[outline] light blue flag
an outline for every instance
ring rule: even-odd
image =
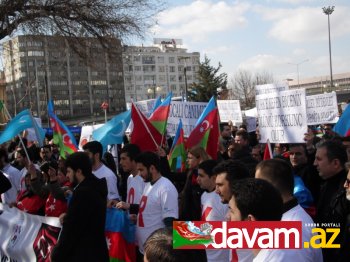
[[[109,145],[117,144],[121,144],[123,143],[123,139],[125,132],[128,127],[131,120],[131,110],[121,113],[116,116],[99,128],[93,131],[92,136],[93,139],[100,142],[102,145],[104,149],[106,149],[108,144]]]
[[[45,134],[45,130],[39,126],[37,122],[33,117],[29,111],[30,117],[32,121],[33,126],[32,126],[35,132],[36,136],[36,137],[38,140],[39,147],[43,147],[44,146]]]
[[[15,116],[6,126],[5,130],[1,133],[0,138],[0,144],[1,144],[10,140],[20,133],[28,128],[34,128],[36,134],[40,145],[40,143],[42,144],[45,137],[45,131],[41,128],[38,125],[31,115],[30,110],[26,109]]]
[[[162,97],[158,96],[154,103],[152,110],[150,113],[150,115],[153,114],[153,113],[161,104],[162,103],[161,98]]]

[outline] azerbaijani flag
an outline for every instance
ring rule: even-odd
[[[149,120],[152,124],[159,132],[160,134],[164,135],[164,134],[166,130],[168,116],[170,111],[170,107],[172,95],[172,93],[169,93],[167,97],[164,100],[154,111],[149,118]]]
[[[154,104],[151,112],[150,113],[151,116],[155,110],[160,106],[162,102],[161,100],[161,96],[158,96],[156,100],[155,99]]]
[[[350,136],[350,106],[348,105],[345,110],[342,114],[335,126],[334,125],[333,131],[344,137]]]
[[[202,146],[211,157],[213,159],[217,159],[218,146],[219,140],[219,122],[218,109],[215,102],[214,97],[212,97],[205,108],[197,122],[195,127],[190,134],[187,141],[187,148],[191,148],[195,146]]]
[[[65,159],[67,155],[71,154],[78,151],[74,136],[72,134],[65,124],[54,114],[54,110],[52,101],[50,100],[49,99],[48,106],[48,112],[50,120],[50,125],[53,130],[53,138],[54,144],[58,145],[60,149],[60,156]]]
[[[136,261],[135,231],[135,225],[131,223],[127,212],[114,208],[107,208],[105,230],[105,235],[109,251],[109,262],[132,262]]]
[[[175,172],[181,172],[185,171],[186,165],[185,167],[186,157],[186,153],[184,139],[184,133],[181,120],[180,118],[178,127],[170,151],[168,159],[171,170]]]

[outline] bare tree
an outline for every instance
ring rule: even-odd
[[[234,76],[231,80],[231,84],[229,87],[231,90],[230,98],[240,100],[242,108],[251,108],[255,106],[255,86],[274,82],[272,75],[266,72],[262,73],[257,73],[254,75],[249,71],[245,70],[241,70],[236,72]]]
[[[156,23],[154,17],[163,7],[163,1],[147,0],[0,0],[0,40],[17,32],[21,32],[34,34],[57,35],[68,37],[67,39],[79,41],[77,37],[85,36],[98,38],[103,46],[107,45],[105,39],[116,38],[123,40],[137,37],[143,38],[147,28]]]

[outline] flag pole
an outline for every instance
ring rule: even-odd
[[[132,103],[136,110],[146,130],[152,139],[152,140],[157,147],[158,148],[159,146],[152,135],[144,120],[142,116],[140,115],[141,113],[137,107],[134,103]]]
[[[20,135],[18,133],[18,136],[20,140],[20,142],[22,146],[28,160],[30,161],[29,155],[26,147],[24,144],[24,143]],[[9,120],[12,120],[12,118],[4,102],[3,105],[3,106],[5,113]]]

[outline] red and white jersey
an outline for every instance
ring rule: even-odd
[[[202,212],[201,221],[226,221],[226,215],[228,211],[228,204],[222,204],[220,197],[215,191],[209,193],[205,192],[202,194],[201,198]],[[214,262],[229,261],[229,255],[230,250],[226,249],[219,250],[206,250],[208,262]]]
[[[161,177],[155,184],[151,185],[151,183],[146,183],[141,199],[139,207],[139,211],[137,219],[136,236],[140,252],[143,253],[143,246],[147,238],[157,229],[165,227],[163,219],[169,217],[178,218],[178,193],[174,185],[167,178]]]
[[[141,199],[142,194],[146,184],[143,179],[140,175],[135,175],[137,176],[130,175],[127,180],[127,203],[132,204],[139,204]]]

